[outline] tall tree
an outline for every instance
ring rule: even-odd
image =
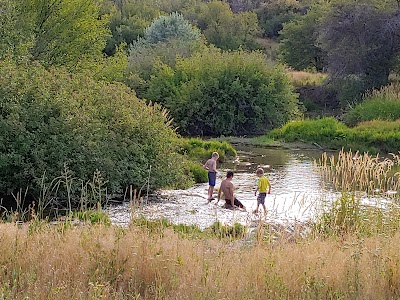
[[[320,72],[324,67],[325,53],[318,42],[318,34],[319,24],[324,15],[328,10],[328,5],[314,5],[305,15],[299,16],[290,22],[284,24],[283,30],[281,31],[280,52],[281,60],[286,63],[291,67],[298,70],[307,69],[314,69]]]
[[[259,33],[259,29],[257,15],[253,12],[245,12],[234,14],[229,5],[230,4],[220,1],[212,1],[208,3],[202,3],[194,7],[183,12],[186,17],[194,24],[200,28],[208,41],[218,47],[224,50],[235,50],[241,48],[246,48],[250,49],[256,47],[254,39]]]
[[[109,34],[106,24],[106,20],[99,17],[99,8],[96,0],[23,0],[27,2],[26,11],[26,18],[31,22],[31,29],[35,38],[31,53],[34,59],[41,61],[45,65],[66,65],[70,67],[76,66],[78,61],[83,59],[94,60],[100,55],[104,47],[106,39]]]
[[[389,74],[395,65],[395,59],[399,52],[400,48],[400,14],[397,12],[392,12],[384,10],[380,10],[369,4],[351,4],[338,5],[334,7],[321,25],[321,30],[320,39],[322,48],[326,51],[328,68],[331,78],[336,79],[341,79],[351,76],[356,77],[363,81],[366,88],[378,87],[387,83]]]
[[[85,67],[93,69],[93,64],[102,63],[104,68],[103,54],[102,54],[109,31],[106,25],[107,19],[99,15],[99,2],[94,0],[0,0],[0,8],[2,12],[0,35],[0,49],[3,56],[6,52],[18,56],[27,55],[30,59],[39,61],[45,66],[66,66],[70,71]]]

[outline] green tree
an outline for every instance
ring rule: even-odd
[[[179,14],[173,13],[168,16],[162,16],[154,20],[152,24],[145,30],[145,34],[143,38],[139,39],[132,44],[129,51],[128,64],[127,70],[129,74],[126,83],[136,91],[139,96],[142,96],[147,87],[147,82],[155,71],[155,67],[161,63],[161,62],[170,66],[174,66],[177,57],[187,57],[205,46],[199,30],[193,26]]]
[[[108,36],[109,32],[106,27],[106,20],[99,18],[99,7],[96,0],[24,0],[20,1],[26,5],[24,17],[24,21],[29,23],[31,27],[30,29],[34,37],[34,42],[30,52],[33,58],[40,61],[44,66],[56,66],[65,65],[72,69],[76,66],[78,61],[87,60],[91,61],[97,59],[101,54]]]
[[[268,129],[283,125],[287,121],[300,115],[298,100],[283,69],[279,66],[267,65],[261,53],[232,52],[226,53],[211,49],[197,53],[189,58],[179,59],[174,69],[165,65],[153,76],[149,83],[149,88],[145,98],[159,102],[169,109],[180,131],[185,134],[194,135],[236,135],[261,133]]]
[[[245,48],[252,49],[256,47],[254,39],[260,32],[258,24],[257,15],[253,12],[244,12],[236,14],[233,13],[228,3],[220,1],[210,1],[212,2],[199,4],[199,5],[186,10],[183,13],[190,21],[201,29],[207,40],[207,41],[224,50],[235,50],[241,48]]]
[[[177,13],[172,13],[168,16],[161,16],[153,21],[151,25],[145,29],[144,38],[144,42],[151,44],[155,44],[159,42],[164,42],[168,40],[177,38],[183,41],[194,41],[200,39],[200,31],[196,28],[191,25],[181,14]]]
[[[0,21],[0,60],[5,58],[8,56],[15,56],[17,57],[27,55],[29,47],[32,42],[32,37],[27,28],[27,23],[22,21],[24,17],[21,7],[16,0],[0,0],[0,10],[1,14]]]
[[[88,72],[98,78],[110,80],[120,79],[126,64],[126,59],[121,52],[114,58],[110,60],[105,59],[102,51],[105,45],[106,40],[109,35],[109,31],[106,26],[107,19],[105,15],[101,16],[99,10],[99,1],[95,0],[10,0],[4,3],[5,17],[2,21],[4,25],[0,33],[5,38],[0,41],[0,48],[5,49],[7,56],[12,56],[17,59],[27,56],[32,60],[38,61],[46,67],[57,66],[62,66],[73,72]]]
[[[306,10],[300,2],[296,0],[273,0],[271,1],[265,1],[261,7],[256,10],[258,17],[260,26],[262,29],[264,35],[271,38],[277,38],[280,32],[283,28],[283,24],[293,19],[297,16],[303,14]]]
[[[319,28],[321,20],[329,8],[326,4],[323,5],[316,5],[311,8],[307,14],[300,16],[289,22],[284,24],[281,33],[281,38],[279,51],[280,59],[285,63],[291,67],[298,70],[309,69],[314,69],[321,72],[325,65],[325,53],[318,42]]]
[[[111,1],[103,3],[101,10],[101,14],[110,15],[109,27],[112,35],[108,38],[104,51],[109,56],[114,55],[118,47],[123,44],[130,45],[139,37],[143,37],[145,28],[150,26],[151,22],[161,14],[161,10],[152,3],[154,1],[125,0],[115,3]]]

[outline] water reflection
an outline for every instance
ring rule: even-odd
[[[316,211],[320,209],[322,203],[337,198],[338,194],[333,192],[332,188],[323,181],[317,168],[314,164],[314,160],[320,158],[322,153],[318,151],[298,151],[279,149],[251,148],[252,147],[238,147],[238,159],[219,165],[219,171],[217,181],[217,188],[225,176],[226,170],[232,169],[235,173],[232,183],[236,186],[235,195],[247,207],[247,212],[228,210],[222,207],[223,203],[207,203],[207,184],[200,184],[186,190],[162,191],[162,201],[155,203],[150,203],[133,212],[137,215],[141,214],[148,218],[157,218],[164,217],[174,223],[195,224],[202,228],[208,227],[217,220],[228,225],[238,222],[251,226],[255,226],[261,216],[251,213],[256,207],[256,198],[254,194],[257,179],[255,172],[257,166],[262,166],[272,185],[271,194],[267,196],[266,205],[268,210],[267,221],[283,223],[296,221],[306,221],[315,216]],[[130,218],[130,211],[128,203],[108,210],[114,224],[127,225]]]

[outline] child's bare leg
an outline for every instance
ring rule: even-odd
[[[267,212],[265,204],[262,204],[264,212],[264,216],[265,214],[266,216]]]
[[[258,213],[259,205],[259,203],[257,203],[257,207],[256,208],[253,212],[254,213]]]
[[[213,197],[211,196],[213,196],[213,192],[214,188],[213,186],[209,186],[208,193],[208,201],[211,201]]]

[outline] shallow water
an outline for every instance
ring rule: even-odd
[[[129,223],[132,212],[135,216],[142,215],[149,219],[166,218],[176,224],[180,223],[189,225],[194,224],[203,229],[218,221],[224,224],[231,224],[238,222],[254,228],[260,219],[264,220],[261,205],[259,214],[252,213],[257,203],[254,195],[257,179],[255,172],[257,166],[262,166],[271,183],[271,194],[266,199],[267,215],[265,221],[272,223],[278,223],[282,224],[298,222],[305,222],[313,218],[326,201],[330,201],[338,196],[327,183],[323,181],[317,168],[314,164],[314,160],[321,157],[322,151],[293,150],[258,148],[242,146],[238,148],[238,158],[234,161],[227,162],[218,166],[217,184],[216,191],[229,169],[234,171],[233,183],[235,187],[235,195],[246,207],[247,211],[231,210],[223,208],[224,201],[208,203],[207,198],[208,184],[199,184],[185,190],[169,190],[161,191],[161,201],[152,201],[132,211],[128,203],[112,207],[108,211],[111,219],[114,224],[125,226]]]

